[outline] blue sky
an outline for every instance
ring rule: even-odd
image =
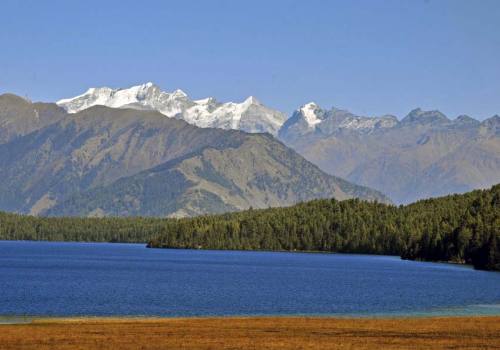
[[[289,113],[302,104],[313,100],[324,107],[337,106],[364,115],[394,114],[402,117],[415,107],[440,110],[452,118],[464,113],[482,119],[500,113],[500,1],[423,0],[277,1],[221,1],[136,1],[41,1],[1,0],[0,8],[0,92],[13,92],[35,100],[50,101],[79,94],[93,86],[125,87],[151,80],[166,90],[182,89],[194,98],[214,96],[223,101],[239,101],[252,94],[266,104]]]

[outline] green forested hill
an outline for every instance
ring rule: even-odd
[[[40,218],[0,213],[0,239],[7,239],[148,242],[150,247],[221,249],[315,251],[354,253],[396,254],[409,259],[470,263],[481,269],[500,270],[500,184],[488,190],[478,190],[460,195],[455,195],[420,201],[410,205],[398,207],[374,202],[366,202],[355,199],[340,201],[331,199],[306,202],[291,207],[254,210],[224,214],[181,219],[128,218]]]

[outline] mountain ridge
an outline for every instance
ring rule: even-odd
[[[346,182],[352,189],[344,186],[343,181],[325,173],[308,162],[295,152],[290,150],[288,163],[276,155],[288,148],[266,132],[250,134],[237,130],[226,130],[218,128],[199,128],[179,119],[166,117],[157,111],[128,108],[119,109],[102,106],[93,106],[71,115],[53,104],[45,104],[46,108],[58,112],[50,123],[30,132],[19,132],[10,140],[0,144],[0,176],[4,180],[0,184],[0,209],[34,215],[57,214],[52,208],[68,208],[69,204],[60,205],[71,198],[79,197],[82,201],[76,215],[90,215],[102,213],[103,209],[98,207],[86,211],[85,192],[113,185],[116,181],[127,178],[135,184],[143,180],[138,174],[174,160],[184,159],[181,167],[165,170],[176,176],[172,178],[165,176],[158,180],[175,191],[182,190],[182,196],[172,197],[178,215],[194,215],[210,212],[208,196],[215,202],[225,203],[219,207],[234,210],[244,209],[250,206],[261,207],[273,205],[283,205],[322,196],[326,194],[340,198],[360,197],[388,201],[382,194]],[[14,111],[20,121],[29,121],[38,105],[16,100],[12,106],[7,98],[8,108],[0,104],[0,111]],[[137,195],[142,204],[137,215],[148,215],[148,206],[143,204],[162,194],[152,192],[147,196]],[[122,193],[108,192],[109,197],[102,200],[108,203],[117,203],[126,195],[127,187],[121,187]],[[153,214],[172,214],[167,208],[170,204],[159,197]],[[185,200],[195,188],[205,191],[200,200],[201,206]],[[291,186],[295,196],[283,197],[277,196],[280,186]],[[237,180],[239,191],[246,190],[239,200],[230,190],[231,182]],[[303,175],[308,168],[312,179],[322,179],[317,188],[312,185],[308,187],[308,181]],[[246,156],[252,162],[235,167],[234,160],[245,161]],[[0,121],[11,119],[11,112],[4,116],[0,112]],[[268,186],[264,188],[251,188],[251,182]],[[200,158],[198,153],[207,149],[211,150]],[[183,186],[176,188],[176,179],[180,179]],[[305,189],[310,188],[304,196],[297,195]],[[112,215],[115,207],[109,207],[108,215]],[[248,145],[249,140],[255,140],[253,146]],[[299,164],[295,170],[292,159]],[[294,178],[298,179],[296,183],[289,182]],[[241,178],[246,173],[248,178]]]
[[[149,82],[144,84],[125,88],[114,89],[106,87],[88,89],[85,93],[74,97],[60,100],[55,103],[70,113],[78,112],[95,105],[103,105],[115,108],[128,108],[156,110],[168,117],[186,120],[191,124],[201,127],[215,127],[225,129],[238,129],[249,132],[268,132],[275,135],[285,119],[284,114],[265,106],[252,95],[241,103],[228,102],[223,104],[212,97],[195,100],[190,99],[186,93],[179,89],[170,93],[163,91],[155,84]]]
[[[500,117],[494,116],[480,122],[468,116],[460,116],[453,120],[448,119],[444,114],[438,111],[424,111],[419,108],[413,110],[400,121],[393,116],[385,116],[377,118],[359,117],[349,112],[336,109],[326,111],[317,106],[314,110],[317,114],[317,121],[312,127],[306,123],[311,117],[305,117],[299,108],[279,131],[279,137],[288,145],[327,172],[386,193],[397,203],[407,203],[424,198],[464,192],[478,188],[486,188],[500,181]]]
[[[420,108],[413,109],[401,120],[391,114],[374,117],[359,116],[347,110],[333,107],[329,110],[321,108],[318,104],[311,102],[301,106],[286,121],[283,116],[270,123],[274,112],[268,109],[255,97],[251,96],[241,103],[221,103],[212,97],[192,101],[181,89],[167,94],[151,83],[147,83],[126,89],[103,88],[104,95],[116,102],[103,102],[116,106],[126,109],[152,111],[167,108],[161,115],[169,115],[171,119],[179,119],[204,128],[232,129],[255,133],[267,131],[328,173],[387,193],[398,203],[407,203],[429,196],[437,196],[487,187],[499,181],[500,165],[500,148],[498,138],[500,134],[500,117],[496,116],[480,121],[465,115],[450,119],[438,110],[426,111]],[[0,142],[30,131],[19,126],[0,129]],[[94,93],[100,89],[92,88],[79,97]],[[75,100],[73,99],[62,100],[63,104]],[[35,120],[34,115],[26,120]],[[61,111],[53,111],[54,116]]]

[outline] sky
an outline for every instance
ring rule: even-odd
[[[413,108],[438,109],[453,118],[461,114],[467,114],[481,120],[500,113],[500,0],[400,0],[292,1],[266,0],[133,1],[1,0],[0,5],[0,93],[10,92],[38,101],[52,101],[81,94],[91,86],[126,87],[150,81],[169,91],[179,88],[195,99],[213,96],[222,101],[241,101],[251,94],[270,107],[290,113],[301,105],[313,101],[325,108],[338,107],[366,116],[392,114],[402,118]]]

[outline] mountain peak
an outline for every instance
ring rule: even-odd
[[[243,103],[246,105],[262,105],[262,104],[257,98],[253,96],[249,96]]]
[[[200,99],[193,101],[198,105],[202,105],[217,104],[217,100],[213,97],[207,97],[209,98]]]
[[[467,115],[459,115],[454,121],[455,123],[466,124],[479,124],[479,121]]]
[[[151,82],[147,82],[142,84],[136,85],[126,88],[119,88],[115,90],[118,91],[140,91],[147,90],[154,87],[155,88],[159,88],[158,86]]]
[[[173,117],[184,120],[189,123],[203,128],[207,127],[227,129],[238,129],[248,132],[266,132],[275,134],[284,122],[285,118],[281,112],[266,107],[256,98],[252,95],[240,103],[229,102],[221,104],[212,97],[192,101],[183,90],[179,89],[169,92],[162,91],[158,86],[150,82],[126,88],[113,89],[108,87],[91,88],[81,95],[67,99],[60,100],[56,103],[70,113],[75,113],[96,105],[102,105],[114,108],[131,108],[145,110],[155,110],[168,117]]]
[[[402,119],[402,123],[431,123],[435,122],[450,121],[444,114],[437,110],[425,111],[420,108],[415,108],[404,118]]]
[[[315,109],[320,107],[316,104],[317,103],[310,101],[312,102],[307,103],[303,105],[299,108],[300,110],[305,109]]]
[[[500,117],[499,115],[496,115],[484,120],[481,124],[489,128],[495,129],[500,131]]]
[[[0,100],[10,101],[15,102],[13,101],[23,104],[31,104],[32,102],[26,97],[24,97],[9,93],[3,93],[5,94],[0,94]]]
[[[174,97],[181,98],[187,97],[188,96],[184,91],[180,89],[176,89],[171,95]]]
[[[314,128],[317,124],[321,123],[322,119],[320,118],[320,114],[321,110],[317,104],[313,102],[308,102],[310,103],[305,104],[298,109],[298,112],[302,115],[303,119],[307,124],[310,128]]]

